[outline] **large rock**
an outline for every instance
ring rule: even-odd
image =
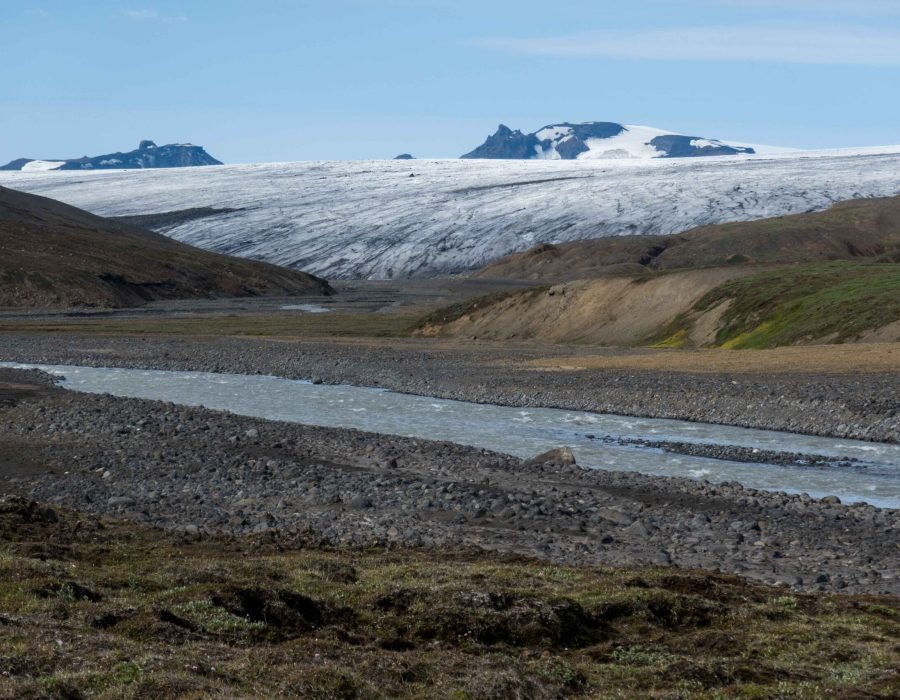
[[[572,466],[576,465],[576,460],[573,452],[570,447],[564,446],[543,453],[526,461],[524,466],[539,466],[547,464],[552,464],[562,466]]]

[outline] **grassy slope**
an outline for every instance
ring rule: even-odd
[[[762,272],[721,285],[703,297],[693,308],[694,314],[707,311],[726,301],[731,301],[716,335],[716,344],[726,348],[767,348],[826,339],[832,342],[853,341],[865,332],[900,320],[900,264],[855,263],[847,262],[786,267]],[[691,313],[677,319],[657,336],[657,346],[678,348],[686,336]]]
[[[762,269],[755,273],[717,286],[641,343],[663,348],[682,348],[688,343],[690,329],[700,316],[726,301],[731,302],[719,323],[714,345],[727,348],[768,348],[807,342],[850,342],[863,334],[900,320],[900,264],[841,261],[837,262],[783,266],[772,269]],[[439,310],[419,320],[415,327],[420,331],[431,330],[516,296],[524,303],[547,291],[547,285],[524,290],[485,296]],[[633,279],[638,283],[648,278],[639,276]]]
[[[184,697],[427,698],[480,699],[584,697],[755,698],[891,697],[898,689],[900,603],[894,598],[799,595],[746,583],[735,577],[670,569],[629,570],[561,567],[470,552],[286,549],[264,540],[192,541],[121,523],[102,522],[68,513],[48,514],[41,506],[14,499],[0,503],[0,698],[135,698]]]

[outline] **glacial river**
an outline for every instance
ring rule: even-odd
[[[900,508],[900,445],[836,439],[674,420],[641,418],[544,408],[520,408],[446,400],[361,387],[321,385],[269,376],[0,363],[7,367],[34,367],[64,377],[63,386],[74,391],[168,401],[269,419],[455,442],[528,457],[561,445],[570,445],[582,466],[721,481],[737,481],[752,488],[807,493],[815,497],[835,494],[845,503],[861,501],[884,507]],[[795,467],[725,461],[668,453],[658,449],[610,444],[605,437],[737,445],[764,450],[798,452],[861,460],[852,466]]]

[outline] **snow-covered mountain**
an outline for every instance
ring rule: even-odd
[[[159,147],[151,140],[142,140],[139,145],[138,149],[125,153],[120,152],[92,157],[86,156],[75,159],[51,159],[47,160],[20,158],[0,167],[0,170],[30,172],[56,170],[82,170],[166,168],[214,165],[223,164],[208,154],[203,147],[190,144],[169,144]]]
[[[586,122],[548,125],[535,132],[526,134],[503,125],[479,147],[460,157],[466,159],[541,159],[562,160],[700,157],[780,152],[786,150],[762,146],[754,146],[692,136],[685,136],[646,126],[626,125],[610,122]]]
[[[860,197],[900,195],[900,147],[893,148],[764,156],[553,161],[497,161],[442,160],[283,163],[160,170],[88,172],[0,173],[0,184],[54,198],[106,216],[138,215],[209,207],[202,218],[169,217],[159,230],[187,243],[218,251],[287,265],[330,277],[393,277],[442,274],[473,269],[499,257],[543,242],[566,241],[619,234],[674,233],[699,225],[752,219],[823,209],[837,201]]]

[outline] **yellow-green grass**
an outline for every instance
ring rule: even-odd
[[[715,345],[723,348],[746,349],[769,348],[807,342],[852,342],[864,334],[900,320],[900,263],[882,263],[833,262],[829,263],[788,266],[767,270],[720,285],[705,295],[689,313],[681,315],[649,340],[648,344],[657,347],[681,347],[688,336],[687,330],[696,316],[728,302],[715,337]]]

